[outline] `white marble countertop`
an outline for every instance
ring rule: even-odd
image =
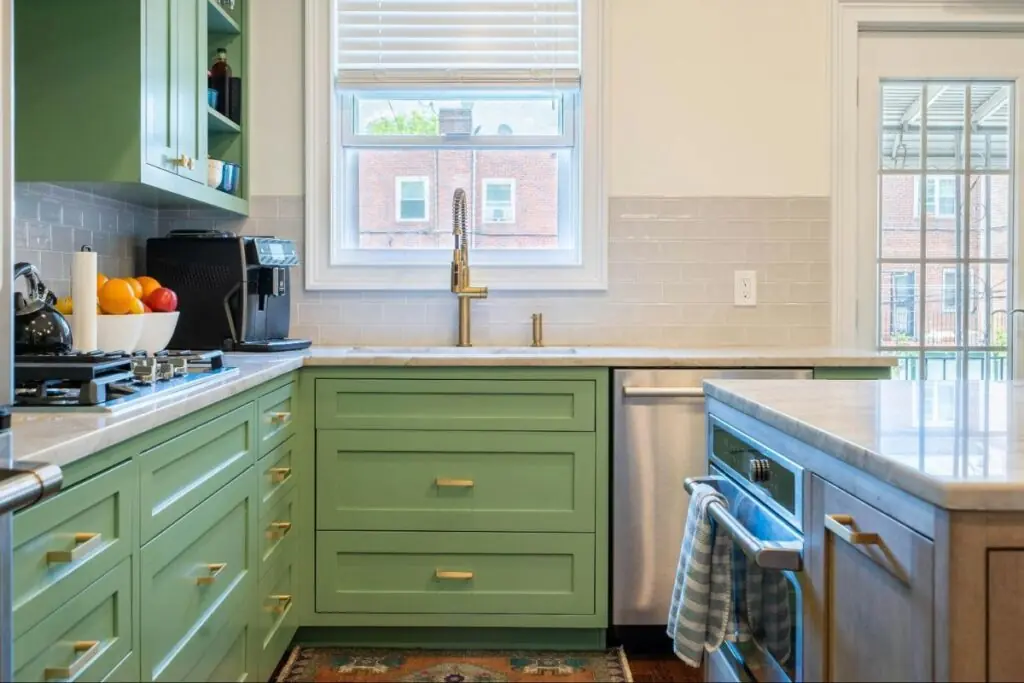
[[[705,394],[906,492],[942,508],[966,510],[1024,510],[1024,384],[997,382],[914,381],[796,382],[789,380],[713,380],[705,382]]]
[[[893,358],[864,353],[825,349],[685,349],[586,347],[567,348],[549,347],[474,347],[463,349],[452,347],[315,347],[306,351],[277,354],[227,354],[227,364],[238,367],[239,373],[173,394],[158,401],[140,401],[113,413],[73,412],[16,412],[13,421],[14,459],[26,462],[45,462],[64,466],[304,366],[545,366],[616,367],[885,367],[894,364]]]

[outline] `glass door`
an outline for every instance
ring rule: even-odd
[[[1010,313],[1022,299],[1013,290],[1019,273],[1020,177],[1018,170],[1018,124],[1024,67],[1024,43],[1020,34],[875,33],[861,35],[859,75],[859,192],[865,253],[873,253],[873,266],[861,268],[865,278],[872,278],[877,348],[899,357],[899,376],[906,379],[1012,379],[1011,366],[1020,372],[1024,364],[1012,361],[1011,350],[1024,349],[1024,344],[1014,344],[1013,330],[1024,331],[1024,316]]]

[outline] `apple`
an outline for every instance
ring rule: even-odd
[[[155,290],[146,298],[145,303],[155,312],[172,312],[176,310],[178,302],[176,293],[167,288],[162,287]]]
[[[144,308],[144,312],[147,313],[152,313],[153,311],[151,307],[147,304],[143,303]]]

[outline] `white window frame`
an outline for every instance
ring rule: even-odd
[[[395,213],[396,221],[402,223],[413,223],[426,222],[430,220],[430,185],[429,178],[425,176],[399,176],[395,178]],[[402,216],[402,186],[407,183],[418,183],[422,185],[424,190],[424,214],[422,218],[406,218]]]
[[[957,310],[957,305],[958,301],[957,292],[958,276],[956,267],[949,267],[942,270],[942,303],[941,310],[945,313],[955,313]],[[952,305],[949,305],[948,299],[952,291]],[[952,285],[949,284],[949,277],[952,276]]]
[[[344,181],[333,182],[343,172],[341,147],[337,141],[344,100],[339,104],[333,69],[335,40],[334,3],[326,0],[305,0],[305,143],[306,157],[305,282],[308,290],[363,290],[442,291],[450,289],[450,255],[444,254],[442,260],[428,253],[429,261],[421,264],[397,263],[388,264],[340,263],[332,251],[331,225],[345,208],[335,189]],[[584,0],[581,9],[582,36],[581,53],[582,84],[576,99],[578,174],[579,187],[574,188],[579,226],[578,240],[573,258],[565,263],[474,264],[474,280],[495,290],[540,291],[607,290],[607,173],[604,162],[607,136],[605,121],[609,105],[605,76],[608,72],[606,8],[610,0]]]
[[[929,175],[925,177],[927,184],[934,187],[934,206],[932,211],[928,212],[927,216],[938,218],[955,218],[957,214],[956,200],[957,196],[956,176],[946,175]],[[941,207],[943,181],[953,181],[952,196],[954,204],[952,212],[942,212]],[[916,177],[914,184],[914,217],[919,219],[922,203],[920,177]],[[924,204],[927,210],[927,193]]]
[[[878,146],[877,135],[862,141],[859,129],[859,32],[866,31],[921,29],[927,31],[1020,30],[1024,25],[1024,18],[1006,3],[998,0],[829,0],[831,105],[832,111],[831,147],[831,205],[833,292],[832,341],[835,346],[872,351],[876,348],[875,325],[877,318],[877,278],[867,274],[876,272],[877,215],[861,216],[861,191],[873,191],[860,183],[860,146],[867,145]]]
[[[504,224],[515,223],[517,210],[517,183],[515,178],[487,178],[482,181],[482,200],[481,223],[500,224]],[[510,214],[506,219],[499,221],[490,220],[488,211],[490,207],[490,203],[488,199],[488,189],[493,186],[501,186],[506,185],[510,187],[510,201],[509,208]]]

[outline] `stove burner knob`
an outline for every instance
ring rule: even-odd
[[[763,483],[768,481],[771,477],[770,460],[761,458],[751,460],[748,465],[748,478],[751,482],[758,483]]]

